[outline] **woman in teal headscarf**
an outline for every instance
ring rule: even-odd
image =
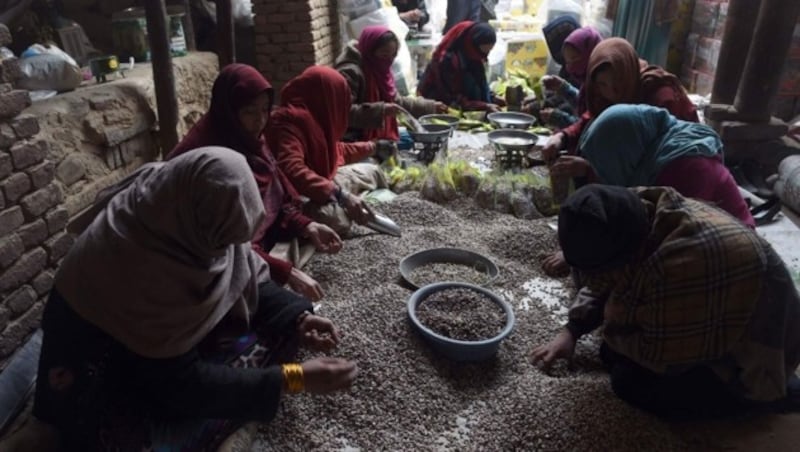
[[[750,226],[754,226],[754,222],[733,178],[723,163],[723,144],[715,131],[706,125],[679,120],[664,109],[647,105],[618,104],[608,108],[594,121],[582,136],[579,145],[579,156],[563,156],[550,169],[555,175],[586,176],[591,181],[620,186],[671,186],[685,196],[705,200],[728,212]]]
[[[561,156],[549,170],[554,176],[583,178],[591,182],[627,187],[644,186],[666,186],[674,188],[683,196],[703,200],[727,212],[753,229],[755,222],[732,176],[723,163],[723,144],[715,131],[706,125],[676,119],[665,109],[648,105],[616,104],[604,110],[584,132],[578,146],[578,155]],[[545,272],[554,275],[569,271],[562,253],[558,252],[546,258],[543,264]]]

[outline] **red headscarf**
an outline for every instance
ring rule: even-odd
[[[493,29],[487,24],[483,23],[477,23],[470,21],[464,21],[457,24],[447,32],[437,47],[433,56],[434,60],[441,61],[449,50],[463,53],[466,58],[473,62],[482,62],[486,60],[486,55],[480,52],[479,46],[488,43],[494,44],[496,40],[496,36]]]
[[[336,70],[323,66],[311,66],[287,83],[281,91],[281,105],[272,114],[271,127],[275,129],[283,129],[302,140],[306,150],[306,163],[313,171],[322,176],[331,179],[339,165],[344,164],[343,157],[338,151],[337,143],[343,138],[348,126],[348,119],[351,102],[351,91],[345,78]]]
[[[364,29],[360,35],[357,47],[361,56],[361,67],[366,79],[367,89],[367,102],[394,102],[397,95],[396,85],[391,69],[393,59],[377,58],[374,53],[377,49],[384,35],[389,34],[394,35],[389,28],[382,26],[369,26]],[[399,140],[398,123],[396,118],[392,116],[384,119],[384,127],[380,129],[369,129],[365,131],[364,140],[370,140],[384,138],[390,139],[395,141]]]
[[[209,110],[174,149],[167,156],[168,160],[194,149],[207,146],[223,146],[234,150],[244,155],[253,173],[261,194],[267,216],[263,229],[257,232],[257,237],[261,237],[280,212],[284,201],[285,189],[292,193],[293,189],[278,168],[274,158],[262,136],[255,138],[243,129],[238,118],[238,111],[253,101],[255,97],[266,92],[269,96],[269,109],[272,107],[273,89],[269,82],[253,67],[242,64],[232,64],[225,67],[218,75],[212,88],[211,104]]]

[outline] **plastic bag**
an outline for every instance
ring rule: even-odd
[[[421,195],[424,199],[439,203],[449,201],[456,198],[458,194],[456,187],[451,174],[446,164],[438,162],[433,162],[429,167],[422,186]]]
[[[39,90],[63,92],[77,88],[83,82],[83,73],[71,58],[67,59],[57,54],[38,54],[20,60],[20,69],[23,75],[17,84],[21,88],[33,91]]]

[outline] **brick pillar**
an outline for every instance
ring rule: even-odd
[[[338,30],[336,5],[335,0],[253,0],[253,9],[255,16],[255,43],[257,68],[264,74],[277,90],[307,67],[316,64],[331,64],[338,53]]]

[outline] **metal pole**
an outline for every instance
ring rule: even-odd
[[[145,0],[145,10],[148,36],[152,60],[152,66],[155,89],[161,149],[163,154],[168,153],[178,142],[177,126],[178,122],[178,104],[176,94],[172,60],[170,51],[169,40],[168,24],[164,0]]]
[[[233,20],[231,0],[216,0],[216,6],[217,28],[217,41],[219,64],[220,69],[230,64],[235,62],[235,49],[234,24]]]

